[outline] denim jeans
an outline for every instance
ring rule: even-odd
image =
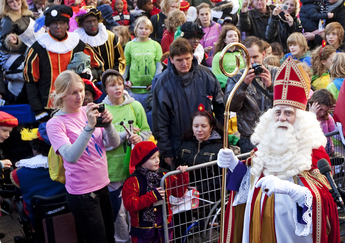
[[[67,194],[67,202],[70,209],[75,218],[76,222],[77,229],[78,235],[78,241],[83,243],[82,239],[89,243],[115,243],[114,237],[113,214],[112,207],[107,186],[95,192],[79,195]]]

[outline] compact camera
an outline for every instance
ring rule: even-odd
[[[101,122],[103,121],[103,118],[101,117],[97,117],[97,120],[96,127],[108,127],[110,123],[110,122],[105,123]],[[99,112],[100,113],[102,114],[105,110],[105,108],[104,104],[99,104],[99,106],[100,107],[96,108]]]
[[[285,11],[288,9],[288,5],[283,4],[279,4],[276,6],[281,6],[281,8],[284,12]]]
[[[261,64],[254,63],[252,66],[252,70],[253,68],[254,70],[255,75],[259,75],[264,72],[264,71]]]

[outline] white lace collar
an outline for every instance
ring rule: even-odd
[[[57,40],[52,37],[51,37],[49,33],[45,33],[41,35],[40,34],[37,38],[38,43],[44,48],[54,53],[63,54],[67,53],[72,50],[78,45],[79,41],[79,36],[77,33],[69,32],[68,31],[67,36],[64,40],[60,41]]]
[[[79,28],[74,31],[74,33],[78,33],[80,38],[83,42],[88,44],[92,47],[95,47],[103,45],[108,39],[108,33],[105,26],[104,27],[103,23],[99,23],[98,25],[99,29],[98,34],[94,36],[91,36],[86,33],[84,29],[85,28]]]
[[[44,168],[48,168],[48,157],[40,154],[28,159],[23,159],[15,163],[16,167],[23,167],[35,169],[35,168],[39,168],[43,167]]]

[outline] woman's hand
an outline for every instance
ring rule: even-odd
[[[104,112],[101,114],[102,120],[103,118],[102,122],[105,123],[112,122],[113,118],[112,114],[109,112],[107,108],[105,108]]]
[[[133,85],[131,81],[126,81],[125,84],[125,89],[131,89]]]
[[[208,53],[212,51],[213,47],[214,46],[208,46],[210,47],[205,47],[204,50],[204,52]]]
[[[135,132],[129,139],[130,143],[136,145],[138,143],[142,141],[141,137],[137,134]]]
[[[176,170],[180,170],[183,174],[184,173],[187,171],[188,167],[189,166],[180,166],[176,168],[178,169]]]
[[[18,40],[16,35],[13,34],[9,34],[7,37],[11,44],[17,44]]]
[[[54,5],[61,5],[62,4],[62,0],[54,0],[53,4],[54,2]],[[75,5],[77,5],[76,3]],[[77,1],[78,0],[76,0],[76,1]]]
[[[92,103],[88,103],[86,108],[86,112],[88,121],[88,126],[92,129],[94,129],[96,125],[97,121],[97,117],[99,116],[99,111],[97,110],[98,106],[97,104]]]
[[[318,102],[314,102],[311,106],[309,103],[309,111],[315,114],[317,114],[317,113],[321,108],[321,107]]]
[[[304,35],[307,40],[310,41],[315,39],[315,34],[314,34],[310,32],[305,32]]]
[[[279,5],[277,5],[274,9],[272,13],[272,15],[277,16],[278,16],[278,14],[282,11],[282,7],[279,3]]]
[[[242,7],[241,12],[243,13],[248,11],[248,7],[251,1],[249,0],[243,0],[242,3]]]
[[[284,15],[287,22],[290,27],[293,25],[294,21],[293,17],[290,15],[290,14],[286,13]]]
[[[165,197],[165,190],[164,190],[160,187],[156,188],[156,189],[164,200]]]
[[[4,169],[8,169],[12,166],[12,162],[10,160],[6,159],[2,160],[1,161],[3,165]]]

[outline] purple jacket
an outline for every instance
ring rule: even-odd
[[[217,42],[221,29],[221,25],[211,20],[211,24],[209,27],[203,28],[203,30],[205,34],[201,40],[200,39],[200,44],[205,48],[211,46],[214,48],[214,44]],[[212,67],[212,60],[215,53],[213,53],[214,49],[209,53],[207,53],[209,57],[206,59],[206,63],[208,67]]]

